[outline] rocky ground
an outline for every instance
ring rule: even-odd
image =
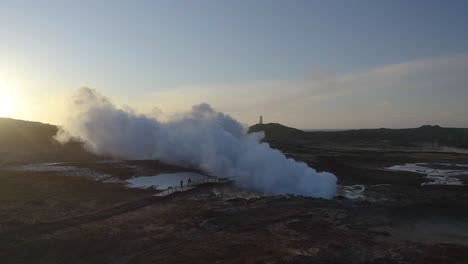
[[[153,197],[157,190],[131,189],[118,182],[105,182],[95,178],[68,174],[63,171],[31,171],[14,169],[22,166],[46,162],[60,162],[59,155],[52,155],[54,159],[12,159],[7,153],[0,169],[0,258],[3,263],[468,263],[468,188],[465,176],[458,175],[462,185],[422,185],[429,180],[426,175],[418,172],[389,170],[388,167],[409,163],[426,163],[430,168],[451,170],[460,169],[454,164],[468,164],[468,154],[429,152],[405,148],[382,149],[370,146],[337,146],[307,142],[281,141],[272,145],[320,170],[333,172],[339,179],[339,192],[335,199],[327,200],[285,195],[269,197],[239,189],[231,184],[207,184],[186,192],[164,197]],[[95,157],[74,162],[67,165],[124,180],[141,174],[186,171],[195,170],[149,161],[97,162]]]

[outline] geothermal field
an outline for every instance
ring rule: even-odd
[[[185,0],[0,0],[0,264],[414,264],[468,264],[468,0],[353,0]]]
[[[205,104],[194,106],[192,111],[165,121],[120,109],[94,90],[82,88],[73,101],[70,122],[61,127],[11,119],[0,119],[0,258],[2,263],[468,263],[468,156],[466,148],[466,129],[449,129],[433,126],[402,130],[381,129],[328,132],[306,132],[275,124],[257,124],[248,129],[227,115],[217,112]]]

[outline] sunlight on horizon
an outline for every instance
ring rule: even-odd
[[[12,94],[12,93],[8,87],[2,83],[0,83],[0,117],[4,117],[13,118],[15,113],[15,99]]]

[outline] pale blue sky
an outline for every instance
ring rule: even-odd
[[[0,83],[23,102],[14,113],[20,118],[60,122],[60,116],[49,112],[58,106],[57,100],[79,86],[90,86],[113,98],[118,104],[128,104],[147,112],[155,105],[168,113],[188,109],[197,100],[206,102],[246,123],[253,123],[262,112],[268,121],[285,123],[303,128],[363,127],[394,127],[417,126],[428,122],[451,126],[468,126],[462,104],[468,100],[467,72],[468,36],[468,1],[398,1],[394,0],[288,1],[259,0],[231,1],[83,1],[0,1]],[[372,74],[378,70],[389,72],[377,77],[395,80],[391,86],[383,82]],[[359,90],[345,95],[328,91],[343,90],[358,86]],[[335,89],[323,85],[331,82],[343,88]],[[433,117],[442,110],[448,112],[439,118]],[[303,93],[314,97],[305,102]],[[293,106],[280,107],[296,100]],[[361,115],[372,111],[372,116]],[[384,109],[374,110],[381,104]]]

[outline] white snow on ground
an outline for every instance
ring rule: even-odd
[[[424,163],[406,163],[406,164],[387,167],[388,170],[414,172],[426,175],[426,178],[430,181],[420,184],[423,185],[462,185],[462,181],[454,177],[455,176],[468,175],[468,170],[462,169],[463,168],[468,167],[468,164],[457,164],[439,163],[435,163],[436,165],[453,166],[462,168],[455,170],[453,169],[437,169],[425,167],[430,164]]]
[[[436,165],[448,166],[453,167],[457,167],[468,168],[468,164],[459,164],[443,163],[433,163]],[[421,164],[427,164],[425,163],[418,163]]]
[[[185,172],[180,173],[168,173],[160,174],[156,176],[145,176],[137,177],[127,180],[127,187],[134,188],[146,188],[153,187],[160,190],[166,189],[170,187],[179,186],[182,179],[184,186],[188,184],[188,179],[191,179],[193,181],[201,180],[207,178],[206,176],[197,173]]]
[[[349,199],[364,199],[366,198],[364,194],[364,192],[366,188],[364,185],[351,185],[349,186],[342,186],[342,188],[339,188],[339,193],[343,196]]]
[[[381,189],[377,189],[380,187],[391,186],[391,184],[384,184],[366,185],[358,184],[356,185],[338,185],[337,193],[342,196],[348,199],[359,201],[378,202],[387,201],[388,197],[383,194]]]

